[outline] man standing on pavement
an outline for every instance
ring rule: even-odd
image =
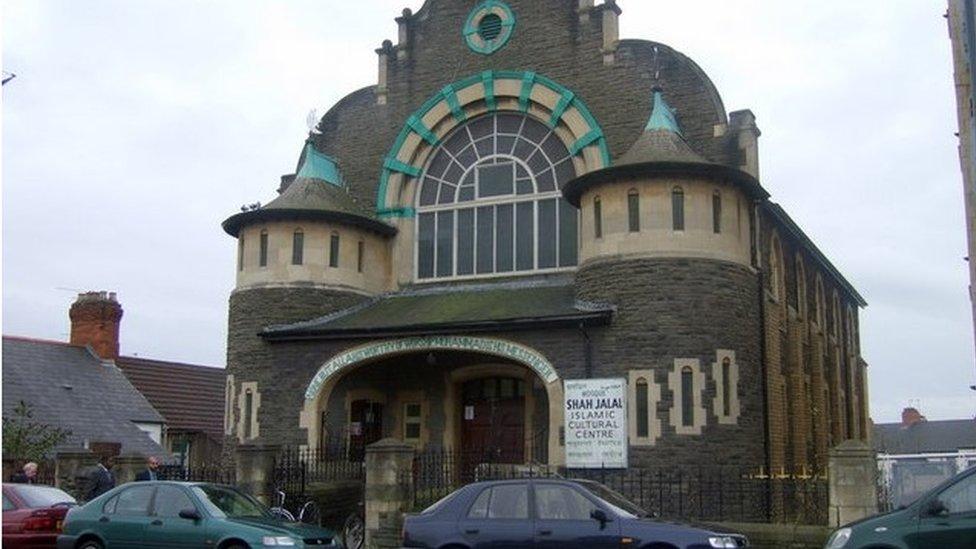
[[[28,462],[23,467],[22,471],[13,475],[11,480],[15,483],[32,484],[37,483],[37,477],[38,465],[34,462]]]
[[[89,489],[87,494],[86,501],[90,501],[115,487],[115,478],[111,470],[114,460],[111,456],[102,459],[98,464],[89,479]]]
[[[160,464],[159,459],[153,455],[147,458],[147,468],[139,473],[135,476],[135,481],[153,481],[158,480],[158,475],[157,471]]]

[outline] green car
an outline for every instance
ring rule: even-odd
[[[116,488],[69,512],[63,526],[63,534],[57,538],[57,549],[176,548],[237,549],[286,546],[297,547],[341,547],[340,543],[329,530],[300,523],[286,522],[272,515],[269,509],[253,498],[233,488],[214,484],[159,481],[131,483]]]
[[[976,549],[976,467],[959,474],[923,495],[913,503],[892,512],[871,517],[845,526],[834,532],[826,544],[827,549]]]

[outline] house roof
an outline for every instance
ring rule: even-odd
[[[942,453],[955,452],[961,449],[976,449],[976,420],[923,421],[905,428],[901,423],[875,424],[873,431],[873,443],[875,450],[881,453],[898,455],[906,454]]]
[[[6,418],[22,400],[30,405],[37,421],[72,431],[70,437],[56,449],[84,447],[85,442],[107,442],[120,443],[122,453],[165,456],[165,451],[137,427],[136,423],[164,424],[164,418],[130,382],[114,363],[102,360],[88,348],[60,342],[3,336],[2,347],[2,374],[3,412]]]
[[[412,289],[379,297],[340,312],[305,322],[267,327],[260,333],[263,337],[273,340],[300,339],[343,339],[403,335],[494,331],[542,326],[551,327],[607,324],[613,313],[612,306],[576,300],[573,286],[560,279],[555,281],[521,281],[506,283]]]
[[[146,359],[139,357],[119,357],[115,362],[129,380],[163,416],[170,431],[202,432],[218,441],[223,435],[223,422],[225,397],[226,371],[221,368]]]

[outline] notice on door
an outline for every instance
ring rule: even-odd
[[[626,379],[608,379],[566,380],[564,386],[565,435],[566,467],[571,468],[627,468],[628,461],[626,391]]]

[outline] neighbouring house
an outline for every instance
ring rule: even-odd
[[[903,410],[901,423],[874,424],[873,437],[874,448],[878,453],[878,463],[887,493],[888,504],[894,507],[909,503],[919,495],[957,473],[976,465],[976,419],[929,421],[915,408],[907,408]]]
[[[69,343],[9,336],[3,336],[3,412],[6,417],[22,399],[32,406],[36,419],[70,430],[73,435],[61,447],[88,447],[101,454],[133,453],[162,456],[192,466],[216,462],[221,454],[223,425],[224,369],[120,355],[119,337],[123,310],[114,293],[104,292],[81,293],[70,308],[71,332]]]

